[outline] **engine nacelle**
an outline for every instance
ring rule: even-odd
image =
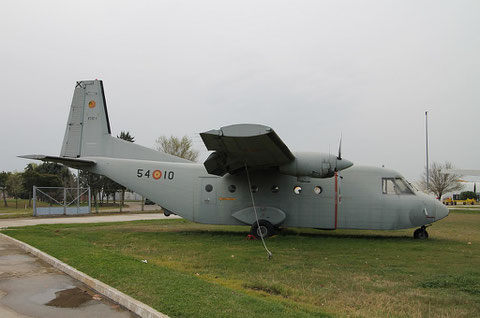
[[[353,163],[345,159],[338,159],[337,156],[329,154],[308,152],[298,152],[294,153],[295,159],[290,163],[280,166],[279,170],[282,174],[300,177],[323,178],[333,177],[335,170],[339,171],[347,168],[353,165]]]

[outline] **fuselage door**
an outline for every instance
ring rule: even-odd
[[[201,178],[200,199],[201,200],[200,204],[207,205],[216,205],[217,201],[217,179],[219,178],[214,178],[208,177],[206,178]]]

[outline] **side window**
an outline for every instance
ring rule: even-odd
[[[395,187],[394,179],[392,178],[382,178],[382,193],[385,194],[396,194]]]
[[[401,178],[396,177],[398,178],[382,178],[382,193],[385,194],[392,194],[401,195],[410,194],[414,194],[413,192],[406,182]]]

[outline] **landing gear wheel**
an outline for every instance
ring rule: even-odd
[[[254,236],[259,239],[263,236],[263,238],[266,238],[273,235],[275,230],[273,225],[269,222],[265,220],[259,220],[258,223],[255,221],[252,225],[250,233]]]
[[[425,228],[425,226],[414,231],[414,238],[417,239],[427,239],[428,237],[428,233]]]

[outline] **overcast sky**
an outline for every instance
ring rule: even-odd
[[[141,145],[152,147],[159,135],[190,135],[204,159],[207,153],[197,133],[235,123],[258,123],[271,126],[292,151],[337,152],[339,139],[343,134],[342,155],[357,164],[389,167],[397,170],[413,181],[418,180],[425,166],[425,110],[429,110],[430,159],[438,162],[450,161],[458,168],[480,169],[479,125],[480,117],[480,1],[224,1],[8,1],[3,0],[0,13],[0,139],[0,170],[23,170],[28,161],[15,157],[21,154],[59,154],[63,138],[75,80],[103,79],[113,135],[127,129]]]

